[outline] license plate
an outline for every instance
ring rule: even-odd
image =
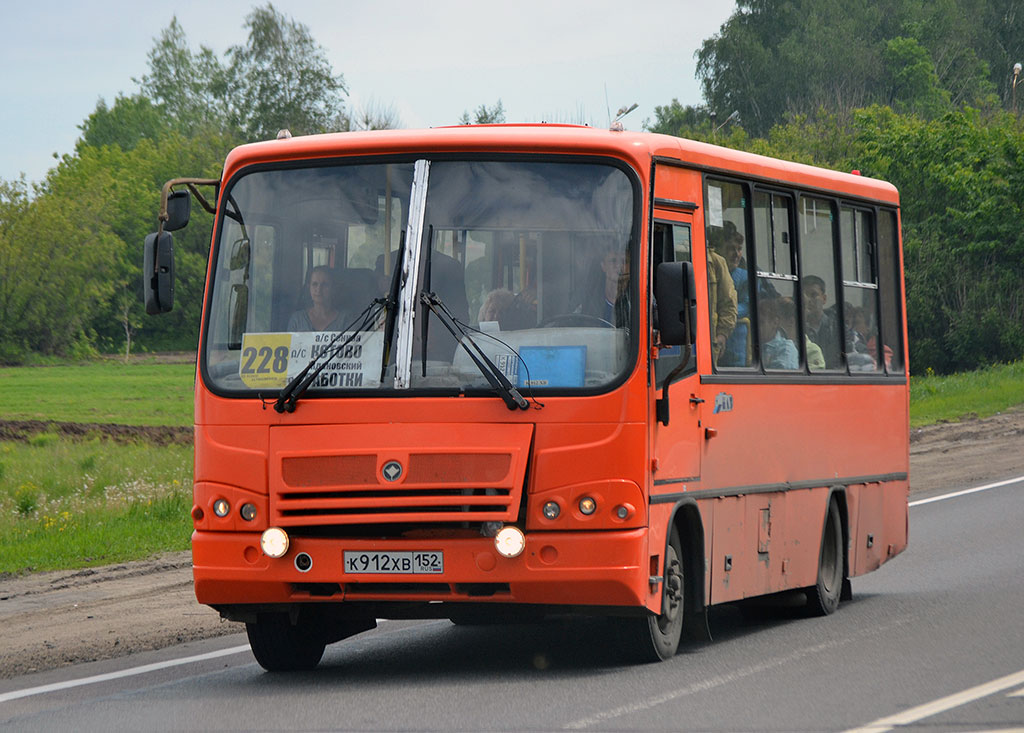
[[[344,551],[344,573],[349,574],[442,574],[444,570],[443,551],[398,551],[372,552]]]

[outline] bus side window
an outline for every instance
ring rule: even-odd
[[[881,306],[880,321],[884,364],[887,372],[897,374],[904,372],[902,340],[897,219],[894,211],[881,210],[878,219],[878,280]]]
[[[835,255],[835,217],[833,203],[827,200],[803,196],[800,201],[801,265],[801,288],[803,319],[804,342],[807,353],[807,365],[811,372],[841,368],[840,333],[838,329],[836,272]]]
[[[792,233],[792,200],[790,196],[777,193],[758,191],[754,193],[754,209],[753,213],[756,255],[758,328],[761,362],[765,370],[798,370],[801,366],[800,354],[803,350],[796,310],[796,282],[795,251]]]
[[[878,371],[884,364],[879,357],[878,320],[877,296],[878,292],[877,272],[875,260],[875,234],[873,212],[843,207],[840,214],[841,255],[844,300],[843,307],[843,328],[847,366],[851,372]]]
[[[725,344],[716,362],[717,367],[750,367],[754,362],[750,299],[752,281],[749,265],[751,258],[748,250],[750,239],[747,229],[745,187],[741,184],[716,181],[708,181],[708,215],[707,238],[709,254],[709,273],[712,259],[712,252],[724,261],[733,285],[736,308],[735,323],[725,336]],[[715,323],[719,330],[724,330],[729,324]],[[716,258],[715,261],[720,268],[722,263]]]

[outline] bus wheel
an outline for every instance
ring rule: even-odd
[[[816,585],[806,589],[808,611],[811,615],[820,616],[829,615],[837,609],[843,585],[843,537],[840,514],[836,502],[832,501],[829,506],[825,524],[820,552]]]
[[[674,527],[671,531],[669,544],[666,552],[663,583],[662,610],[658,616],[649,616],[625,621],[629,630],[627,637],[630,655],[643,662],[653,662],[671,659],[677,652],[682,632],[684,615],[684,578],[680,540],[677,532]]]
[[[257,661],[265,670],[273,672],[309,670],[315,668],[321,659],[326,646],[326,639],[319,625],[304,623],[301,614],[297,623],[293,625],[287,613],[269,613],[259,615],[256,623],[246,623],[246,630],[252,652]]]

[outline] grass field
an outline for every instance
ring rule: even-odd
[[[45,431],[25,441],[0,442],[0,574],[83,567],[143,558],[159,552],[187,549],[191,530],[192,446],[173,445],[162,447],[143,443],[117,443],[97,437],[73,441]],[[69,422],[191,426],[194,367],[190,364],[125,364],[117,362],[98,362],[80,366],[0,368],[0,393],[5,397],[2,419]],[[910,405],[912,427],[970,416],[984,417],[1024,403],[1024,361],[966,374],[912,377]]]
[[[155,425],[190,426],[193,422],[193,391],[195,367],[191,364],[161,364],[155,363],[129,364],[103,360],[80,365],[33,367],[0,368],[0,394],[4,395],[3,420],[44,420],[87,423],[115,423],[131,425]]]
[[[957,421],[966,417],[988,417],[1004,410],[1024,403],[1024,361],[1019,361],[1006,365],[999,365],[976,371],[944,376],[923,376],[911,378],[910,408],[911,427],[918,427],[942,421]]]

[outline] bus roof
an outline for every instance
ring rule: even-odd
[[[390,130],[321,134],[247,144],[232,150],[225,162],[225,177],[229,177],[244,165],[352,155],[373,155],[481,152],[610,155],[626,160],[640,170],[646,169],[652,158],[659,158],[708,171],[754,178],[767,182],[776,182],[899,205],[896,187],[884,181],[763,156],[682,138],[653,133],[604,130],[582,126],[540,123],[536,124],[469,125],[415,130]]]

